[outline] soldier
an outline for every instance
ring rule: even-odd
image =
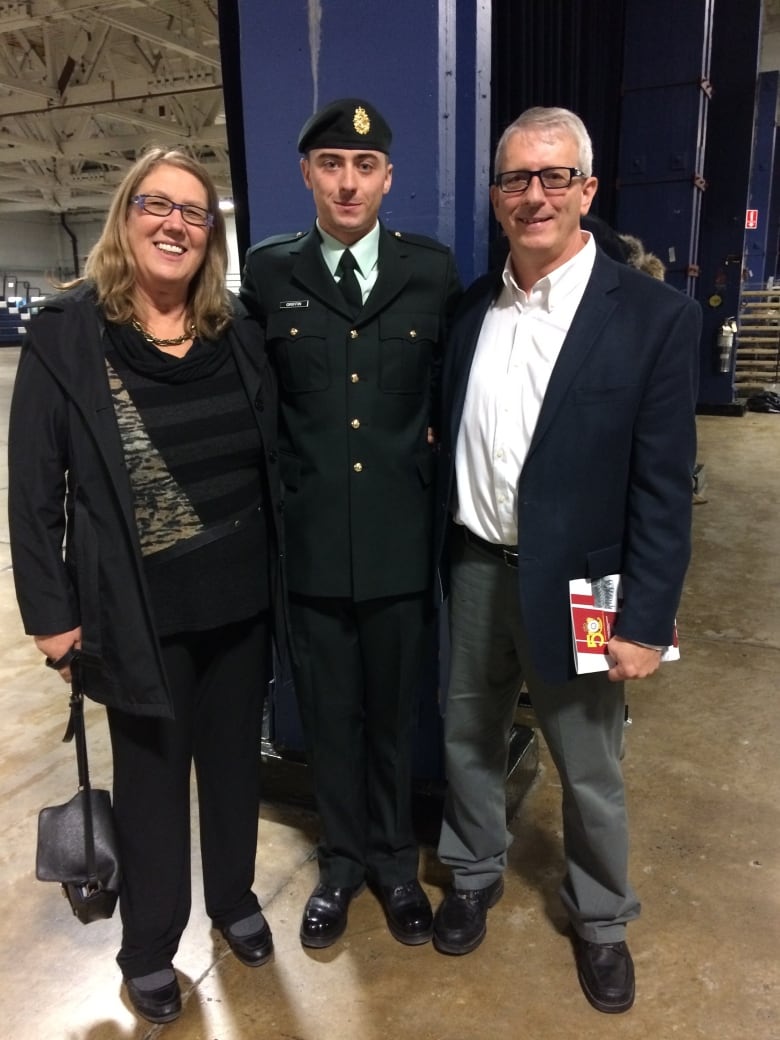
[[[263,325],[280,384],[280,461],[284,487],[290,612],[295,655],[294,676],[323,834],[318,852],[320,880],[306,904],[300,934],[304,947],[329,947],[345,930],[350,901],[368,882],[382,903],[392,935],[401,942],[416,946],[432,938],[431,906],[417,879],[418,853],[411,822],[411,751],[415,698],[433,637],[432,576],[432,524],[435,458],[432,401],[447,322],[461,289],[451,251],[430,238],[387,230],[377,218],[382,200],[392,185],[391,128],[368,101],[350,98],[328,104],[305,123],[298,140],[303,180],[313,195],[317,218],[310,232],[274,237],[251,248],[247,256],[241,296]]]

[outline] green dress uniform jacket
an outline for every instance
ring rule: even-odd
[[[285,493],[285,520],[288,548],[287,575],[290,592],[308,596],[347,597],[357,601],[422,592],[431,585],[435,454],[427,439],[428,426],[435,426],[432,404],[448,319],[461,293],[452,252],[432,239],[380,229],[378,278],[361,311],[354,317],[322,257],[318,231],[267,239],[248,251],[240,297],[263,324],[280,385],[280,464]]]

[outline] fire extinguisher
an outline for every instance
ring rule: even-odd
[[[737,328],[736,320],[732,317],[725,320],[720,327],[717,334],[715,356],[716,371],[720,373],[728,373],[731,369],[735,344]]]

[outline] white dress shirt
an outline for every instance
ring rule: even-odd
[[[486,313],[473,358],[456,449],[455,461],[457,496],[453,519],[486,541],[510,546],[517,544],[517,519],[516,504],[518,483],[552,371],[591,274],[596,255],[594,239],[589,234],[586,244],[574,257],[535,284],[528,295],[516,284],[509,257],[502,273],[503,288]]]
[[[378,221],[374,228],[354,244],[348,247],[324,230],[317,221],[317,227],[321,240],[321,249],[326,265],[336,281],[340,281],[340,271],[337,275],[337,269],[343,253],[347,247],[356,261],[355,273],[364,303],[375,284],[378,274],[378,259],[380,226]]]

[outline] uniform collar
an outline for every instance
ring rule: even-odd
[[[326,264],[331,273],[334,277],[337,266],[345,249],[349,248],[360,272],[364,277],[377,266],[378,259],[380,228],[379,221],[375,224],[374,228],[354,244],[348,247],[324,230],[317,220],[316,225],[321,241],[321,251]]]

